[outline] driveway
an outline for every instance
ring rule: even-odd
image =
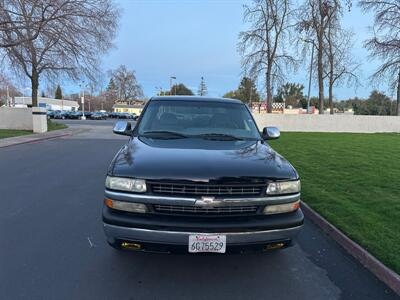
[[[0,149],[0,235],[1,239],[0,256],[0,299],[256,299],[367,299],[376,300],[399,299],[395,294],[315,226],[307,221],[296,246],[277,252],[250,255],[208,256],[174,255],[135,253],[120,253],[107,246],[102,230],[101,213],[105,174],[109,163],[116,151],[126,142],[127,138],[110,134],[113,121],[66,122],[83,129],[78,135],[30,144],[19,145]]]

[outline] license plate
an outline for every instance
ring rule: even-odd
[[[189,235],[189,244],[188,249],[190,253],[199,253],[203,252],[214,253],[226,253],[226,235],[209,235],[199,234],[197,235]]]

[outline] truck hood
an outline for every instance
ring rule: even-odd
[[[113,176],[137,178],[151,180],[171,180],[205,182],[234,182],[238,181],[263,182],[268,180],[297,179],[299,175],[289,162],[276,152],[267,144],[261,141],[219,141],[189,138],[164,140],[147,138],[140,138],[134,137],[118,152],[112,162],[108,173]]]

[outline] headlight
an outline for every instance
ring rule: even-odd
[[[145,180],[139,179],[132,179],[128,178],[116,177],[107,176],[105,186],[109,189],[124,191],[135,192],[141,193],[146,192],[146,184]]]
[[[300,180],[296,180],[298,181],[292,181],[276,182],[272,182],[268,184],[267,191],[266,193],[269,195],[273,195],[286,194],[296,193],[300,192],[301,188]]]
[[[263,213],[268,215],[269,214],[276,214],[292,212],[297,210],[300,206],[300,201],[297,201],[295,202],[283,204],[269,205],[265,207]]]
[[[139,213],[145,213],[147,212],[147,208],[146,204],[121,201],[106,199],[105,202],[106,206],[113,209],[130,212]]]

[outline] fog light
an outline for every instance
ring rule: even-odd
[[[274,244],[269,244],[264,247],[264,250],[273,250],[282,248],[286,245],[283,243],[272,243]]]
[[[128,242],[122,242],[121,245],[122,248],[127,249],[136,250],[140,250],[142,248],[141,244]]]
[[[276,214],[292,212],[297,210],[300,206],[300,200],[298,200],[298,201],[290,203],[283,204],[269,205],[265,207],[263,213],[268,215],[269,214]]]
[[[147,211],[147,206],[144,204],[140,203],[128,202],[120,201],[109,199],[105,199],[105,205],[110,208],[117,210],[138,213],[146,213]]]

